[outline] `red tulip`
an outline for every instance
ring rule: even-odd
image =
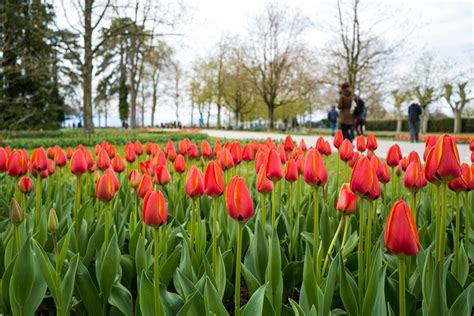
[[[103,150],[100,150],[99,155],[98,153],[96,164],[99,169],[104,170],[110,167],[111,164],[109,156],[106,150],[105,149],[101,149]]]
[[[47,169],[48,168],[47,163],[47,159],[48,159],[45,151],[43,147],[40,147],[35,149],[32,153],[30,162],[31,166],[31,168],[35,170],[36,171],[42,171]]]
[[[331,156],[332,152],[331,146],[329,142],[329,141],[326,140],[325,143],[325,155],[329,156],[330,154]]]
[[[438,138],[436,138],[438,137],[434,135],[430,135],[426,138],[425,145],[426,148],[435,146],[436,143]]]
[[[389,168],[387,163],[385,162],[381,162],[381,163],[379,166],[380,174],[378,170],[377,175],[378,177],[380,182],[385,183],[386,183],[390,182],[391,178],[391,176]]]
[[[168,140],[168,141],[164,148],[165,153],[168,155],[168,151],[171,150],[175,151],[175,149],[174,142],[172,140]]]
[[[285,151],[292,151],[294,147],[294,142],[290,134],[285,137],[284,143],[284,147]]]
[[[49,158],[47,162],[48,166],[47,170],[49,175],[51,175],[55,173],[55,165],[53,160],[50,159]]]
[[[313,148],[308,151],[305,161],[304,168],[303,176],[304,174],[304,179],[306,183],[312,186],[317,186],[324,185],[327,181],[327,171],[322,158],[320,152]]]
[[[422,168],[420,162],[418,161],[413,161],[408,166],[404,176],[404,185],[408,190],[416,192],[425,186],[426,186],[427,182],[422,172]]]
[[[153,144],[153,143],[148,141],[148,142],[145,143],[145,152],[148,154],[146,155],[150,155],[152,154]]]
[[[192,165],[187,175],[185,186],[185,190],[186,194],[187,195],[192,198],[195,198],[200,196],[204,194],[204,183],[203,176],[201,170],[194,165]]]
[[[246,144],[243,149],[242,156],[242,160],[247,161],[252,161],[254,158],[254,150],[251,144]]]
[[[234,165],[233,157],[232,156],[229,150],[230,149],[224,148],[219,152],[219,161],[223,170],[226,170],[232,168]]]
[[[149,159],[145,160],[147,161],[139,162],[139,168],[142,174],[147,174],[152,175],[153,169],[152,170],[151,160]]]
[[[292,157],[291,159],[289,159],[285,167],[285,179],[290,182],[293,182],[298,180],[298,169],[295,161]]]
[[[205,194],[214,197],[222,195],[224,192],[225,187],[223,179],[223,174],[221,166],[217,161],[214,160],[209,162],[206,168],[204,178],[204,188]]]
[[[33,188],[33,183],[31,178],[27,176],[21,177],[18,183],[18,188],[20,192],[26,194],[30,192]]]
[[[165,166],[167,165],[157,165],[154,170],[154,181],[156,184],[163,185],[167,185],[171,180],[171,176],[167,167]]]
[[[315,147],[321,154],[324,154],[326,150],[325,141],[323,137],[321,136],[320,135],[317,139]]]
[[[389,251],[397,255],[414,256],[419,252],[419,246],[418,231],[409,207],[401,198],[400,200],[396,201],[392,207],[387,220],[385,230],[384,239],[386,247]]]
[[[192,143],[190,145],[189,143],[187,154],[190,159],[198,159],[199,155],[199,152],[196,144]]]
[[[178,143],[178,151],[182,156],[186,155],[188,151],[188,147],[189,143],[183,139],[183,140]]]
[[[125,158],[128,163],[133,163],[136,159],[136,153],[133,145],[130,143],[131,144],[127,146],[126,144],[125,149]]]
[[[279,155],[282,165],[286,163],[287,161],[287,154],[285,150],[283,145],[281,144],[280,143],[277,147],[277,151]]]
[[[115,195],[115,189],[111,175],[108,173],[103,173],[99,178],[96,185],[96,196],[99,200],[104,201],[109,201],[113,199]]]
[[[375,135],[372,133],[368,133],[367,137],[367,141],[366,148],[371,151],[375,151],[377,148],[378,147]]]
[[[258,172],[259,172],[261,166],[264,165],[265,165],[266,158],[266,154],[264,151],[260,150],[259,150],[256,155],[255,164],[255,171]]]
[[[136,140],[133,146],[134,148],[135,153],[136,155],[141,156],[143,153],[143,148],[141,142],[138,140]]]
[[[274,190],[274,185],[272,181],[266,177],[266,173],[264,164],[260,168],[260,170],[257,175],[256,182],[256,189],[261,193],[270,193]]]
[[[353,151],[352,144],[349,139],[344,139],[344,140],[340,146],[339,149],[339,155],[341,160],[346,162],[351,160],[353,156],[354,152]]]
[[[355,213],[356,210],[358,197],[357,194],[353,193],[350,188],[350,184],[348,183],[343,183],[339,192],[339,194],[336,206],[337,211],[347,214],[350,214]]]
[[[342,143],[344,139],[343,135],[341,130],[337,130],[334,137],[333,143],[334,147],[339,148]]]
[[[56,166],[60,167],[60,168],[65,166],[67,162],[67,158],[63,150],[58,146],[57,146],[55,150],[54,161],[56,165]]]
[[[230,152],[231,153],[234,164],[240,164],[242,160],[242,148],[240,142],[236,141],[231,145]]]
[[[176,172],[181,173],[185,172],[186,170],[186,164],[184,156],[181,154],[179,154],[174,161],[174,168]]]
[[[71,173],[78,175],[79,174],[85,173],[88,169],[88,164],[84,151],[80,149],[76,149],[72,155],[70,162],[70,167]]]
[[[139,182],[140,184],[141,177],[139,173],[136,169],[132,169],[129,174],[128,178],[129,180],[130,186],[134,189],[138,188]]]
[[[420,163],[421,165],[421,161],[419,155],[416,151],[411,151],[408,155],[406,159],[407,159],[407,163],[409,164],[411,162],[416,161]]]
[[[299,174],[303,174],[304,172],[304,168],[305,160],[303,155],[298,155],[297,159],[296,157],[296,162]]]
[[[363,135],[359,135],[358,137],[357,135],[356,142],[357,150],[362,153],[363,152],[366,150],[366,144],[365,139]]]
[[[176,151],[172,148],[168,150],[167,155],[167,156],[169,160],[174,162],[176,160],[177,156],[177,155]]]
[[[71,159],[73,154],[73,151],[71,147],[69,147],[66,149],[66,153],[67,159]]]
[[[116,154],[112,161],[112,166],[115,172],[120,173],[124,171],[125,170],[125,166],[123,160],[122,160],[120,155],[118,154]]]
[[[390,146],[387,153],[386,160],[387,164],[391,167],[393,167],[397,166],[402,158],[402,153],[400,148],[398,144],[393,144],[395,145]]]
[[[360,195],[369,200],[373,200],[378,198],[381,193],[380,184],[376,172],[373,168],[368,157],[361,156],[357,161],[353,169],[350,183],[350,187],[352,191]]]
[[[468,164],[464,163],[461,166],[461,174],[459,177],[452,180],[448,182],[448,186],[451,190],[456,192],[467,191],[471,190],[471,184],[473,180],[472,181],[472,177],[473,179],[471,167]]]
[[[168,213],[167,207],[164,195],[159,191],[149,191],[145,196],[142,209],[142,218],[144,223],[149,226],[157,228],[163,224],[167,221]]]
[[[307,147],[305,143],[304,139],[301,139],[299,143],[299,146],[297,147],[301,148],[302,151],[307,151]]]
[[[432,155],[428,154],[426,164],[426,175],[427,179],[436,179],[439,181],[446,182],[458,177],[461,175],[461,170],[458,151],[455,141],[451,136],[445,134],[437,140],[435,147],[434,145]]]
[[[212,151],[212,149],[208,141],[204,139],[201,143],[201,155],[205,158],[211,158],[213,154]]]
[[[471,162],[474,163],[474,150],[471,154]]]
[[[6,171],[6,164],[8,157],[8,156],[4,148],[2,147],[0,147],[0,172],[2,172]]]
[[[245,180],[239,176],[234,176],[230,181],[227,186],[226,195],[226,199],[227,209],[230,216],[234,219],[238,221],[245,221],[253,215],[253,203],[248,189]]]
[[[472,137],[471,136],[470,141],[469,147],[470,151],[474,151],[474,137]]]
[[[282,164],[280,157],[276,150],[272,149],[267,154],[265,163],[266,173],[267,178],[274,182],[279,180],[283,177],[283,173]]]
[[[151,175],[147,174],[143,174],[141,178],[140,182],[138,186],[138,190],[137,192],[140,197],[145,197],[146,193],[153,190],[153,183]]]
[[[54,159],[55,151],[55,147],[48,147],[46,151],[47,158],[52,159]]]
[[[219,154],[222,149],[222,145],[220,141],[221,140],[216,140],[215,144],[214,145],[214,154],[217,158]]]

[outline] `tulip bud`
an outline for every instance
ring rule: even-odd
[[[422,172],[422,170],[421,165],[419,161],[412,161],[408,166],[405,173],[404,178],[404,187],[413,192],[416,192],[425,186],[426,186],[427,182]]]
[[[349,183],[343,183],[340,190],[337,203],[336,206],[337,211],[347,214],[350,214],[355,213],[357,204],[358,197],[355,193],[351,191]]]
[[[205,194],[211,196],[216,197],[222,195],[224,192],[225,187],[223,179],[223,174],[221,166],[217,161],[214,160],[209,162],[206,168],[204,178],[204,188]]]
[[[356,163],[353,169],[350,183],[350,187],[352,191],[360,195],[369,200],[373,200],[378,198],[381,194],[380,183],[376,174],[376,172],[373,168],[368,157],[361,156]]]
[[[280,180],[283,176],[283,172],[281,160],[276,150],[272,149],[267,154],[265,163],[266,171],[266,175],[270,180],[274,182]]]
[[[344,139],[344,140],[340,146],[339,149],[339,155],[341,160],[346,162],[351,160],[353,156],[354,152],[353,151],[352,144],[349,139]]]
[[[2,147],[0,147],[0,172],[5,172],[6,170],[6,161],[7,163],[8,156],[4,148]]]
[[[254,150],[251,144],[246,144],[243,149],[242,156],[242,160],[246,161],[250,161],[254,159]]]
[[[341,130],[337,130],[334,137],[333,143],[334,147],[339,148],[342,143],[344,139],[343,135]]]
[[[125,170],[125,166],[123,160],[122,160],[120,155],[118,154],[116,154],[111,163],[114,171],[120,174],[122,172]]]
[[[98,153],[96,164],[99,169],[104,170],[110,167],[111,164],[109,156],[106,150],[105,149],[101,149],[103,150],[100,150],[99,155]]]
[[[395,145],[390,146],[387,153],[386,160],[387,164],[391,167],[393,167],[397,166],[402,158],[402,155],[401,150],[398,144],[393,144]]]
[[[229,150],[230,149],[224,148],[219,152],[219,161],[223,170],[226,170],[232,168],[234,165],[233,157],[232,156]]]
[[[71,173],[76,174],[74,175],[79,175],[86,172],[88,169],[88,163],[85,156],[84,151],[80,149],[76,149],[78,150],[75,150],[71,157],[70,163],[70,167]]]
[[[132,169],[128,177],[130,185],[133,189],[136,189],[138,186],[140,182],[141,178],[139,173],[136,169]]]
[[[47,223],[49,232],[53,234],[57,233],[59,226],[57,215],[54,208],[51,208],[49,214]]]
[[[456,192],[467,191],[471,190],[472,176],[472,172],[471,168],[468,164],[464,163],[460,166],[462,171],[460,176],[448,182],[448,186],[451,190]]]
[[[145,224],[152,227],[157,228],[166,222],[168,217],[168,211],[165,199],[161,191],[150,191],[146,193],[143,204],[142,209],[142,218]]]
[[[325,142],[323,137],[321,136],[320,135],[317,139],[315,148],[322,154],[324,154],[326,150],[325,147]]]
[[[230,149],[230,153],[231,153],[234,164],[240,164],[242,160],[242,149],[241,145],[239,141],[235,141],[232,145]]]
[[[177,173],[182,173],[186,171],[186,164],[184,156],[181,154],[179,154],[174,161],[174,168]]]
[[[366,150],[366,144],[365,139],[363,135],[359,135],[358,137],[357,135],[356,142],[357,150],[362,153]]]
[[[196,144],[192,143],[188,146],[188,148],[187,152],[188,158],[193,159],[198,159],[199,155],[199,152]]]
[[[204,185],[203,176],[201,170],[194,165],[190,168],[190,169],[187,175],[185,186],[185,190],[186,194],[187,195],[192,198],[195,198],[200,196],[204,194]]]
[[[428,155],[426,163],[426,175],[428,180],[433,179],[443,182],[447,182],[461,175],[461,170],[458,151],[455,141],[451,136],[445,134],[437,140],[436,145],[432,148],[433,153]]]
[[[143,174],[141,178],[140,182],[138,186],[138,190],[137,192],[139,197],[144,198],[147,192],[149,192],[153,190],[153,182],[151,176],[147,174]]]
[[[401,198],[400,200],[396,201],[392,207],[387,220],[385,230],[384,239],[386,247],[392,253],[397,255],[412,256],[416,255],[419,251],[419,246],[418,231],[409,207]]]
[[[33,183],[31,178],[27,176],[21,177],[18,183],[18,188],[20,192],[24,194],[28,194],[32,190],[33,186]]]
[[[293,182],[298,180],[298,169],[295,161],[292,157],[287,163],[285,167],[285,179],[290,182]]]
[[[305,152],[306,150],[307,152],[307,147],[305,143],[304,139],[301,139],[299,143],[299,148],[301,148],[301,150]]]
[[[232,178],[227,186],[226,195],[226,199],[227,209],[230,216],[234,219],[238,221],[244,221],[248,219],[252,216],[254,211],[253,207],[253,203],[248,189],[245,181],[241,176],[236,176]]]
[[[375,151],[377,148],[378,147],[375,135],[372,133],[368,133],[367,137],[367,141],[366,148],[370,151]]]
[[[284,147],[285,151],[292,151],[294,147],[294,142],[291,136],[289,135],[287,135],[284,141]]]
[[[304,167],[304,179],[306,183],[312,186],[317,186],[324,185],[327,181],[327,171],[322,158],[319,152],[315,149],[310,149],[306,157]]]
[[[113,199],[115,195],[115,188],[112,177],[109,173],[103,173],[99,178],[96,185],[96,198],[102,201],[107,201],[107,202]]]
[[[274,186],[273,182],[266,177],[265,167],[266,166],[262,165],[259,172],[258,173],[256,180],[256,186],[257,190],[261,193],[269,193],[273,191],[274,187]]]
[[[201,145],[201,155],[205,158],[211,158],[212,156],[212,149],[208,141],[206,140],[202,140]]]
[[[155,167],[154,174],[154,181],[156,184],[163,185],[167,185],[171,180],[171,176],[167,167],[165,166],[167,165],[158,165]]]
[[[13,197],[10,204],[9,213],[10,222],[15,225],[18,225],[22,223],[24,219],[24,214],[23,210],[20,206],[15,198]]]

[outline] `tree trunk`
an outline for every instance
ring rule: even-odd
[[[425,107],[423,108],[423,112],[421,116],[421,129],[422,133],[427,133],[428,131],[428,126],[429,116],[428,109],[429,108]]]
[[[84,62],[82,66],[83,95],[83,110],[84,132],[88,135],[94,133],[92,106],[92,73],[93,71],[92,54],[92,4],[93,0],[85,0],[84,17]]]
[[[105,109],[105,118],[104,116],[105,122],[105,128],[107,128],[107,123],[108,109],[107,111],[108,106],[106,102]]]
[[[273,130],[274,128],[274,108],[271,106],[269,106],[268,109],[268,120],[269,120],[268,124],[268,128],[269,130]]]
[[[157,90],[156,86],[154,83],[153,90],[152,100],[151,117],[151,126],[154,127],[155,125],[154,119],[156,107],[157,101]]]
[[[461,133],[462,131],[462,111],[460,110],[454,110],[454,133]]]
[[[221,107],[223,107],[219,104],[217,104],[217,127],[220,128],[221,128]]]
[[[396,132],[401,132],[402,130],[403,123],[403,119],[400,117],[398,118],[397,119],[397,123]]]
[[[136,128],[137,127],[136,112],[136,102],[137,94],[134,87],[133,86],[133,82],[130,86],[130,110],[131,108],[130,115],[130,125],[132,129]]]
[[[235,111],[234,116],[235,114],[235,126],[238,127],[239,121],[239,111]]]
[[[192,102],[191,105],[191,113],[190,124],[192,128],[194,124],[194,102]]]

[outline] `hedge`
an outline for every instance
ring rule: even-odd
[[[454,119],[450,118],[444,118],[442,119],[435,119],[429,120],[428,125],[428,132],[438,133],[447,132],[452,133],[454,128]],[[397,124],[397,120],[367,120],[366,125],[367,130],[382,131],[396,131]],[[462,121],[462,133],[474,133],[474,118],[463,118]],[[409,131],[408,122],[407,120],[403,120],[402,131]]]

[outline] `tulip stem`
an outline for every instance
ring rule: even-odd
[[[104,212],[104,241],[106,244],[106,245],[108,244],[109,226],[109,218],[107,208],[106,208]]]
[[[195,211],[196,218],[195,225],[196,223],[196,227],[195,234],[196,232],[195,241],[197,245],[196,249],[199,249],[201,242],[201,224],[200,203],[200,199],[198,196],[196,199],[196,213]]]
[[[242,241],[242,239],[243,223],[239,221],[238,226],[237,246],[236,257],[236,265],[235,284],[234,303],[235,306],[234,315],[239,316],[240,314],[240,293],[241,263]]]
[[[73,213],[75,223],[76,245],[76,250],[79,251],[78,242],[79,238],[80,226],[79,218],[78,217],[80,204],[81,192],[81,174],[77,174],[76,179],[75,197],[74,208],[74,215]]]
[[[446,233],[445,235],[446,221],[446,206],[447,200],[446,202],[447,192],[447,183],[443,183],[442,186],[442,205],[441,216],[440,237],[440,249],[439,258],[441,275],[443,276],[444,274],[444,259],[445,245],[445,241]]]
[[[416,202],[416,191],[413,191],[411,195],[411,210],[414,220],[414,221],[416,225],[417,218],[417,214],[416,207],[417,209]]]
[[[472,209],[471,208],[468,204],[469,204],[469,195],[468,191],[465,191],[465,205],[464,209],[465,213],[465,232],[464,236],[465,240],[464,244],[465,250],[468,255],[469,251],[469,242],[470,244],[469,236],[470,222],[469,215]]]
[[[212,254],[213,268],[215,273],[216,273],[217,257],[217,238],[218,240],[217,231],[217,223],[218,211],[219,201],[217,197],[215,197],[213,202],[214,202],[213,224],[212,231],[213,240],[212,241]]]
[[[350,221],[349,220],[345,220],[344,230],[343,237],[341,245],[341,252],[344,247],[346,241],[347,235],[349,224]]]
[[[16,224],[14,226],[14,239],[17,250],[17,253],[19,253],[21,249],[21,240],[20,225]]]
[[[194,233],[195,235],[194,229],[195,211],[195,199],[192,199],[192,211],[190,219],[190,235],[191,247],[194,247],[194,236],[195,238]]]
[[[362,202],[359,210],[360,214],[359,219],[359,229],[358,252],[357,251],[358,258],[358,284],[359,306],[362,312],[362,307],[364,288],[364,251],[363,247],[364,243],[364,233],[365,215],[364,202]]]
[[[160,289],[159,288],[159,241],[160,229],[156,228],[154,230],[154,284],[155,306],[155,315],[161,315]]]
[[[340,191],[338,190],[339,188],[339,167],[340,169],[339,164],[340,164],[339,159],[336,158],[336,192]],[[337,150],[338,154],[337,152],[337,157],[341,157],[339,155],[339,147]],[[339,193],[335,193],[337,194]]]
[[[319,279],[319,271],[317,263],[318,263],[317,256],[318,258],[319,232],[319,186],[316,186],[314,192],[314,210],[313,217],[314,215],[313,240],[313,257],[315,273],[316,278]]]
[[[137,221],[138,205],[138,196],[136,188],[134,191],[134,210],[132,224],[133,224],[133,228],[131,234],[134,231],[137,225]]]
[[[276,192],[277,186],[275,183],[274,188],[274,190],[272,192],[272,232],[275,228],[276,216]]]
[[[349,171],[350,169],[348,165],[348,164],[347,160],[344,164],[344,181],[347,182],[349,181]]]
[[[405,316],[406,314],[406,309],[405,290],[405,278],[406,270],[405,257],[401,256],[399,256],[399,286],[399,315],[401,316]]]
[[[42,182],[40,174],[40,172],[38,172],[36,184],[36,199],[35,218],[36,230],[40,231],[39,230],[41,215],[42,193]]]
[[[289,219],[290,231],[289,235],[290,245],[291,243],[291,238],[293,231],[293,216],[292,197],[292,191],[293,187],[291,183],[289,185],[288,196],[289,214]]]
[[[372,236],[372,227],[373,207],[373,201],[369,201],[368,204],[368,209],[367,214],[368,212],[367,223],[367,228],[365,238],[365,247],[364,252],[366,257],[365,258],[365,262],[366,266],[369,263],[371,254]]]
[[[460,230],[461,220],[460,207],[460,203],[459,192],[456,192],[456,210],[455,227],[455,231],[454,248],[455,246],[454,253],[454,268],[455,276],[457,276],[458,270],[458,261],[460,242]]]
[[[266,227],[266,195],[264,194],[260,194],[261,198],[261,210],[260,214],[261,218],[260,220],[262,227],[263,231],[265,231]]]
[[[322,277],[324,277],[328,262],[329,258],[329,256],[331,253],[334,247],[335,243],[337,239],[343,224],[345,220],[345,215],[343,214],[340,221],[333,238],[331,242],[327,253],[325,258],[321,274]]]
[[[440,198],[441,192],[440,187],[438,184],[436,187],[436,231],[435,235],[436,239],[435,238],[436,244],[436,256],[439,261],[440,243],[440,232],[441,222],[440,224],[441,217],[440,213],[441,203],[441,196]]]

